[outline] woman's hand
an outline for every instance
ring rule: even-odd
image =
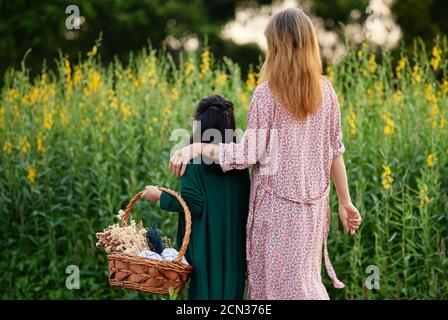
[[[173,172],[176,177],[182,176],[184,173],[189,162],[194,158],[201,154],[201,143],[194,143],[180,149],[173,154],[169,162],[169,170]]]
[[[142,195],[141,194],[141,198],[151,202],[155,202],[159,200],[162,193],[156,186],[146,186],[144,191]]]
[[[362,220],[359,212],[355,206],[351,203],[346,203],[348,204],[340,204],[339,207],[339,215],[345,230],[352,235],[354,235],[355,231],[359,228],[361,224],[361,220]]]

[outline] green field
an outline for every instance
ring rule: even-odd
[[[216,62],[209,51],[186,54],[176,63],[165,53],[147,49],[133,56],[129,64],[124,65],[117,61],[105,68],[101,62],[101,48],[93,50],[78,61],[68,61],[62,55],[56,71],[43,70],[31,81],[27,69],[7,71],[0,99],[0,242],[0,298],[55,298],[70,299],[161,298],[108,287],[107,279],[107,258],[105,252],[96,248],[94,233],[113,223],[118,210],[125,207],[132,196],[146,185],[155,184],[176,189],[179,181],[167,171],[170,150],[179,141],[169,141],[171,130],[178,128],[189,128],[189,119],[199,98],[218,92],[235,103],[238,128],[245,128],[245,119],[252,92],[257,83],[256,72],[242,79],[238,65],[228,60]],[[425,48],[416,42],[414,53],[394,62],[388,53],[377,56],[367,45],[352,51],[339,63],[325,69],[333,83],[340,100],[346,150],[345,156],[353,201],[363,215],[363,226],[353,239],[344,233],[338,219],[336,197],[332,191],[332,228],[329,238],[329,253],[339,277],[348,287],[343,290],[331,289],[327,276],[323,277],[333,299],[448,299],[448,265],[446,244],[448,237],[448,106],[447,39],[438,39],[433,48]],[[133,216],[147,225],[154,223],[167,235],[174,239],[177,217],[173,214],[162,212],[154,204],[140,203]],[[67,265],[78,265],[81,272],[80,290],[68,290],[65,285]],[[379,266],[381,288],[368,290],[364,285],[368,265]]]

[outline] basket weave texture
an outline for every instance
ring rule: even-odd
[[[186,252],[190,238],[191,230],[191,215],[187,205],[180,195],[176,192],[167,188],[159,187],[159,190],[170,194],[176,198],[183,208],[185,216],[185,232],[182,245],[177,259],[172,261],[150,259],[145,257],[133,256],[121,253],[112,253],[108,255],[109,271],[109,282],[111,286],[135,290],[148,293],[161,294],[168,294],[170,288],[179,293],[182,291],[188,279],[190,274],[193,270],[193,266],[182,263],[182,259]],[[126,226],[132,208],[141,197],[143,192],[138,192],[132,199],[126,208],[125,213],[122,218],[121,227]]]

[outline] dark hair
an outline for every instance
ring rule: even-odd
[[[234,132],[236,128],[233,103],[230,101],[219,95],[211,95],[211,96],[201,99],[197,105],[196,111],[194,115],[194,120],[200,122],[200,131],[194,132],[190,142],[216,143],[228,143],[236,141]],[[222,174],[222,170],[219,164],[215,163],[210,164],[210,159],[206,162],[208,170]],[[217,137],[215,135],[208,136],[203,134],[209,129],[214,129],[219,131],[221,137]]]

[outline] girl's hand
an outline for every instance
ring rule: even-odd
[[[194,158],[201,154],[201,143],[194,143],[180,149],[173,154],[169,162],[169,170],[173,172],[176,177],[182,176],[184,173],[189,162]]]
[[[355,231],[359,228],[361,224],[361,220],[362,220],[359,212],[355,206],[351,203],[340,205],[339,206],[339,215],[345,230],[352,235],[354,235]]]
[[[162,193],[156,186],[146,186],[144,191],[142,195],[141,194],[141,198],[151,202],[155,202],[159,200]]]

